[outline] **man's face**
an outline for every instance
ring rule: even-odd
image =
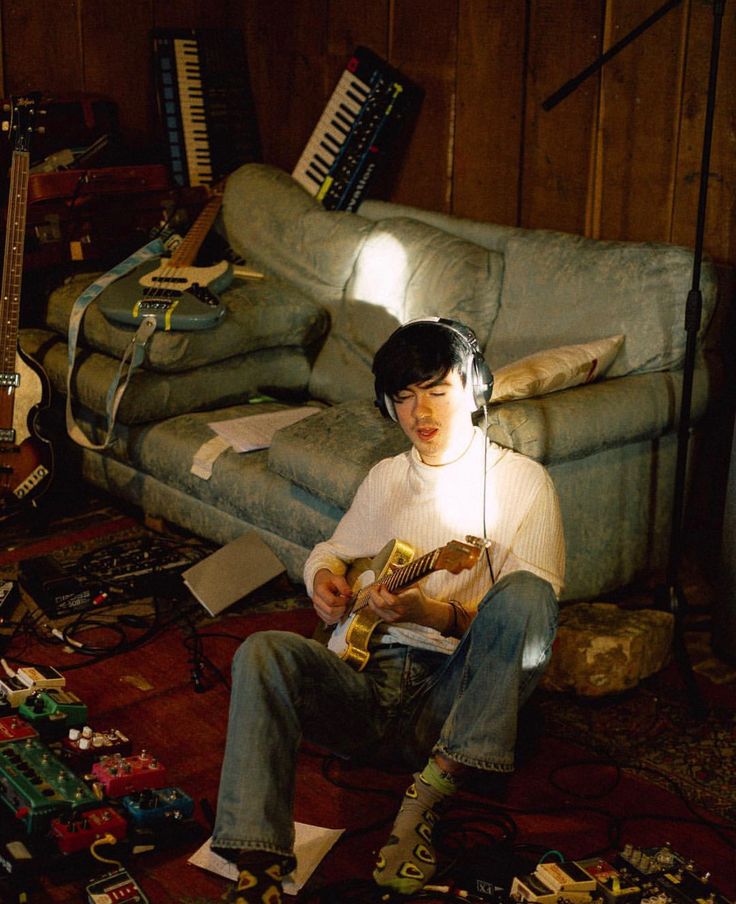
[[[409,386],[397,393],[393,399],[398,422],[426,464],[435,465],[445,464],[458,458],[471,442],[473,426],[471,417],[474,407],[469,391],[465,386],[458,370],[451,370],[445,376]]]

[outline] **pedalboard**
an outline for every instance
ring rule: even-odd
[[[732,904],[712,885],[709,874],[702,874],[695,866],[667,845],[641,849],[627,844],[612,862],[599,858],[567,862],[545,862],[538,864],[533,873],[514,878],[510,890],[511,901],[539,904],[584,904],[588,902],[602,902],[606,904],[707,904]]]

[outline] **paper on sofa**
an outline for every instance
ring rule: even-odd
[[[209,423],[210,428],[229,443],[236,452],[246,452],[269,447],[274,435],[277,431],[321,410],[314,406],[303,406],[252,415]]]

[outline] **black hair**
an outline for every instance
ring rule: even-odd
[[[442,378],[452,370],[458,370],[465,386],[468,371],[469,351],[468,343],[459,332],[453,329],[439,329],[434,321],[421,321],[403,326],[393,333],[376,352],[373,363],[373,370],[377,398],[392,397],[408,386]]]

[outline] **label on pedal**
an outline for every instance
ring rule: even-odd
[[[58,688],[66,686],[66,679],[62,674],[51,666],[25,666],[17,669],[16,675],[25,686],[38,688],[45,687],[54,687]]]

